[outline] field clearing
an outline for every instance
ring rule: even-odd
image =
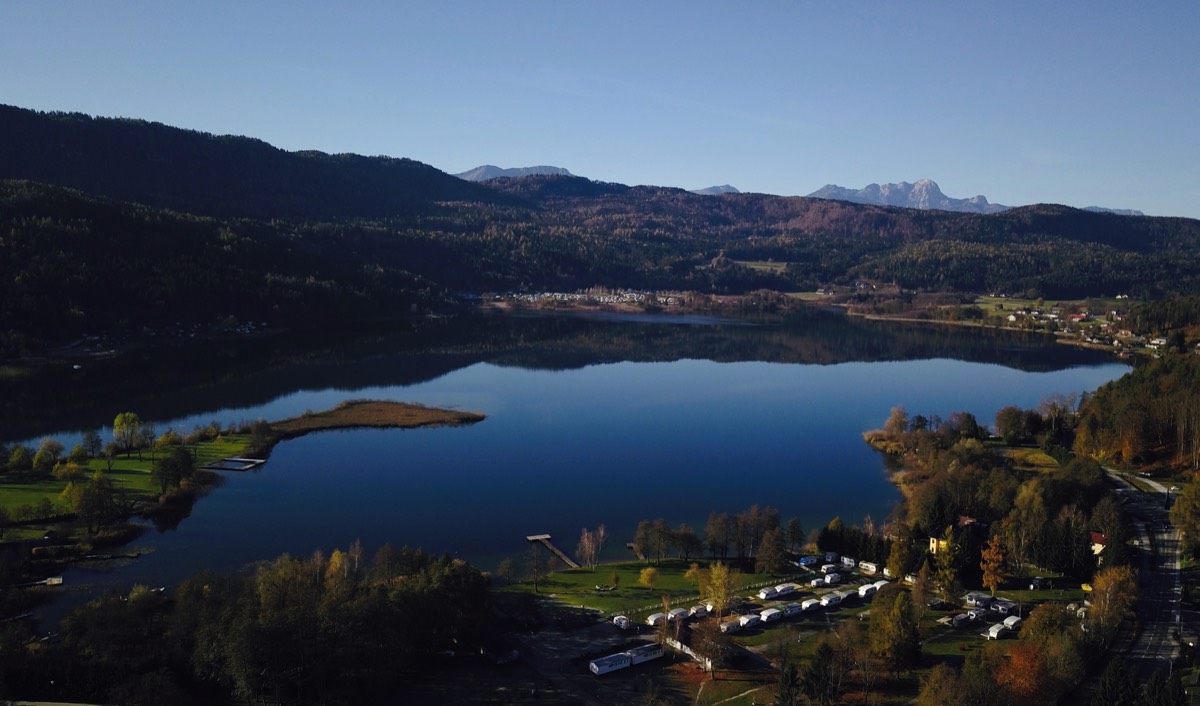
[[[754,270],[777,273],[782,273],[789,263],[784,262],[764,261],[739,261],[735,260],[736,263]]]
[[[1044,473],[1056,470],[1061,466],[1058,462],[1040,449],[1024,447],[1005,447],[1004,454],[1012,460],[1018,470]]]
[[[659,564],[636,561],[598,565],[594,570],[586,568],[558,570],[538,582],[538,593],[568,606],[579,606],[600,611],[607,615],[625,614],[636,621],[643,620],[648,614],[662,610],[662,598],[665,594],[670,599],[672,608],[688,608],[699,603],[699,588],[684,576],[692,563],[699,564],[702,569],[710,565],[708,560],[665,559]],[[792,580],[786,577],[773,577],[763,574],[739,574],[743,589],[738,590],[738,595],[751,596],[758,590],[750,587],[766,582],[777,584]],[[657,568],[658,577],[653,587],[639,585],[640,572],[647,567]],[[504,586],[502,592],[531,593],[535,590],[531,581]],[[597,590],[597,586],[613,586],[612,590]]]

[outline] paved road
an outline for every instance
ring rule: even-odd
[[[1170,525],[1166,505],[1168,488],[1143,478],[1137,480],[1153,489],[1149,492],[1138,490],[1120,474],[1110,469],[1109,473],[1130,500],[1126,504],[1126,509],[1133,517],[1137,533],[1141,567],[1139,578],[1141,588],[1137,608],[1141,630],[1127,655],[1127,662],[1140,677],[1146,678],[1156,670],[1168,670],[1180,653],[1181,603],[1182,587],[1180,567],[1181,538],[1177,530]]]

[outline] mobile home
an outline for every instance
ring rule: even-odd
[[[860,597],[865,598],[872,597],[877,590],[877,587],[873,584],[867,584],[862,586],[858,589],[858,593]]]
[[[841,594],[836,592],[832,592],[827,594],[820,599],[820,606],[829,607],[840,605],[842,598]]]
[[[628,653],[620,653],[595,659],[589,662],[589,669],[597,676],[628,667],[632,664],[631,658]]]
[[[782,607],[783,617],[789,617],[795,615],[803,611],[802,605],[798,603],[788,603]]]
[[[645,623],[650,626],[656,626],[666,621],[667,617],[666,613],[661,612],[657,612],[648,616]]]
[[[806,612],[816,609],[822,605],[820,599],[812,598],[806,600],[802,602],[801,607],[802,611]]]
[[[785,583],[775,586],[776,594],[779,597],[790,595],[800,590],[800,588],[797,584],[788,582],[790,583]]]
[[[742,628],[740,621],[735,619],[720,624],[720,631],[723,633],[732,633],[737,632]]]
[[[864,574],[873,575],[878,572],[878,565],[872,562],[863,561],[858,564],[858,567]]]
[[[667,617],[668,621],[672,622],[685,620],[689,617],[689,613],[688,609],[682,608],[675,608],[668,612]]]
[[[759,599],[765,600],[774,598],[777,594],[777,590],[773,587],[763,587],[757,594]]]
[[[1007,633],[1009,629],[1002,623],[997,623],[990,627],[986,635],[987,639],[999,639]]]
[[[651,643],[628,650],[624,654],[630,658],[633,665],[639,664],[664,656],[664,651],[662,645],[655,643]]]
[[[742,627],[752,627],[756,625],[760,622],[760,616],[756,614],[750,614],[746,615],[743,615],[738,618],[738,621]]]

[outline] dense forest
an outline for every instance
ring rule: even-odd
[[[62,624],[62,640],[33,643],[25,621],[6,624],[0,632],[0,699],[14,693],[51,700],[157,705],[222,702],[232,694],[248,702],[291,703],[377,703],[396,691],[423,659],[444,650],[487,646],[491,627],[486,577],[461,561],[429,556],[421,550],[382,548],[367,558],[358,542],[347,549],[303,558],[285,556],[263,563],[251,572],[227,575],[198,574],[168,594],[137,585],[128,595],[108,595],[72,612]],[[16,588],[0,589],[0,605],[20,600]]]
[[[256,321],[277,327],[392,318],[451,307],[465,295],[489,291],[577,290],[594,286],[733,294],[765,289],[790,291],[867,281],[935,291],[996,291],[1057,297],[1125,293],[1146,297],[1200,292],[1200,222],[1191,219],[1130,217],[1042,205],[983,215],[869,206],[827,200],[754,194],[698,195],[680,189],[600,183],[574,177],[543,175],[471,184],[411,160],[284,151],[250,138],[210,135],[142,121],[0,108],[0,236],[0,267],[16,275],[0,282],[0,357],[26,355],[88,333],[153,329],[172,322],[211,327],[223,322]]]

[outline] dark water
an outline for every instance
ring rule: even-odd
[[[168,586],[200,568],[231,569],[285,552],[303,554],[345,546],[359,537],[370,553],[386,542],[451,553],[491,570],[506,555],[522,560],[528,534],[551,533],[562,548],[573,553],[581,528],[606,523],[611,538],[602,558],[623,558],[637,520],[663,517],[674,526],[685,521],[702,533],[708,513],[770,504],[812,529],[836,515],[851,523],[887,517],[897,497],[878,456],[861,441],[862,431],[880,426],[897,403],[926,416],[968,410],[987,425],[1002,405],[1032,406],[1052,394],[1089,391],[1127,371],[1127,367],[1097,353],[1007,334],[878,324],[816,315],[781,323],[750,325],[683,319],[668,324],[579,318],[477,319],[350,340],[341,345],[226,344],[224,357],[192,364],[173,350],[167,362],[146,354],[142,377],[115,388],[111,371],[74,378],[77,391],[95,377],[94,404],[76,401],[58,408],[65,422],[55,429],[35,411],[17,425],[29,437],[49,434],[69,442],[73,424],[97,425],[123,410],[134,410],[165,428],[260,417],[275,419],[357,398],[390,399],[481,411],[488,419],[468,428],[326,432],[283,443],[257,473],[233,473],[172,532],[150,532],[134,544],[153,551],[132,564],[105,572],[72,568],[64,577],[81,595],[98,587],[126,588],[134,582]],[[170,395],[146,381],[172,380]]]

